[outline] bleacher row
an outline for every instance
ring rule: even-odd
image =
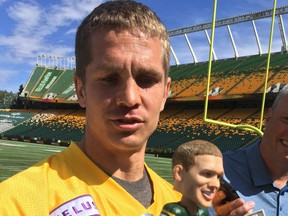
[[[158,127],[149,140],[147,148],[150,152],[160,151],[163,149],[173,151],[181,143],[196,139],[202,139],[210,141],[214,143],[224,152],[228,150],[237,149],[247,145],[260,137],[256,132],[245,131],[203,122],[203,109],[188,109],[184,108],[183,110],[165,110],[162,115]],[[208,114],[209,118],[234,124],[249,124],[259,128],[260,110],[257,108],[245,108],[241,109],[216,109],[210,110]]]
[[[70,141],[79,141],[84,133],[85,118],[85,114],[83,110],[78,111],[74,110],[50,110],[48,111],[38,110],[34,112],[32,117],[19,123],[19,124],[12,128],[1,133],[2,139],[6,139],[19,140],[27,142],[32,142],[53,144],[58,145],[69,145]],[[13,114],[13,110],[9,112]]]
[[[255,94],[263,92],[264,83],[265,79],[267,62],[267,55],[243,57],[238,59],[220,60],[212,63],[212,71],[211,76],[210,89],[221,88],[220,94],[228,97],[232,95]],[[170,70],[170,75],[173,81],[171,88],[172,94],[171,99],[188,98],[194,97],[203,98],[206,93],[208,63],[189,64],[187,65],[172,66]],[[271,56],[268,81],[268,87],[277,84],[288,84],[288,54],[274,53]]]
[[[28,97],[29,99],[34,100],[32,99],[38,100],[54,102],[63,102],[76,103],[77,99],[75,91],[74,82],[73,80],[74,70],[70,69],[47,68],[41,66],[36,66],[20,96],[24,97]]]
[[[229,59],[224,59],[218,60],[212,63],[212,69],[210,89],[221,88],[219,94],[227,98],[232,95],[253,94],[263,92],[263,89],[267,63],[267,54],[258,55]],[[48,102],[77,103],[77,99],[73,82],[73,78],[74,70],[69,69],[49,68],[40,66],[36,66],[23,91],[20,96],[27,97],[31,100],[39,100]],[[195,64],[190,64],[175,66],[171,66],[170,71],[170,75],[172,79],[171,91],[172,93],[170,97],[171,100],[190,98],[196,97],[196,99],[203,98],[205,94],[207,78],[208,62],[203,62]],[[288,83],[288,75],[287,77],[288,68],[287,53],[271,53],[268,86],[278,84]]]
[[[19,112],[16,110],[12,111],[14,112],[8,112],[11,110],[1,110],[0,108],[0,133],[14,127],[16,125],[32,117],[35,114],[28,113],[30,112],[25,112],[21,111]]]
[[[167,151],[172,151],[180,144],[186,141],[194,139],[205,139],[211,141],[217,145],[223,152],[232,149],[237,149],[250,143],[259,137],[257,133],[228,128],[212,124],[203,123],[203,109],[172,108],[168,108],[161,113],[159,125],[157,129],[150,138],[147,145],[147,152],[152,153]],[[7,139],[20,140],[28,142],[47,143],[57,145],[67,145],[72,141],[79,141],[84,134],[85,122],[85,115],[84,110],[50,110],[46,111],[42,111],[33,114],[31,118],[24,120],[13,128],[1,133],[2,139]],[[258,127],[259,121],[259,109],[246,109],[214,109],[208,112],[209,118],[220,120],[235,124],[250,124]]]

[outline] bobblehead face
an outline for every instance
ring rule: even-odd
[[[199,155],[195,157],[195,163],[187,172],[182,165],[176,165],[173,170],[174,178],[178,186],[175,189],[179,191],[183,196],[181,202],[182,205],[187,207],[193,205],[197,210],[197,206],[207,208],[212,204],[212,200],[220,186],[220,179],[223,175],[224,171],[222,158],[210,155]]]

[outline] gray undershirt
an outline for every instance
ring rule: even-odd
[[[116,178],[117,177],[112,176],[113,179],[122,187],[132,196],[137,200],[146,208],[148,208],[152,202],[152,188],[146,169],[144,171],[143,177],[139,180],[134,182],[130,182]]]

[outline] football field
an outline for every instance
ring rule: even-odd
[[[49,145],[30,143],[19,142],[4,140],[0,140],[0,182],[17,173],[27,168],[45,158],[51,155],[61,151],[67,147],[54,146]],[[151,155],[145,155],[145,162],[157,173],[161,176],[168,181],[172,183],[171,164],[171,159],[167,158],[155,157]]]

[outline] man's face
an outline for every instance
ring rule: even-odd
[[[269,115],[266,121],[264,135],[262,140],[264,145],[262,149],[267,152],[266,153],[265,155],[269,155],[274,160],[282,162],[287,164],[288,158],[288,95],[287,95],[283,97],[282,97],[277,105],[274,110],[269,112]]]
[[[86,68],[86,80],[84,85],[79,78],[75,77],[75,82],[79,103],[82,107],[86,107],[86,139],[92,140],[97,145],[102,145],[105,149],[115,150],[115,148],[122,149],[127,149],[141,148],[145,147],[147,140],[156,128],[158,123],[160,111],[163,110],[170,84],[170,78],[165,78],[165,72],[163,68],[161,51],[162,52],[160,40],[153,38],[148,38],[143,34],[139,37],[132,34],[128,31],[117,32],[111,31],[107,33],[101,33],[95,32],[92,37],[91,49],[93,58],[90,64]]]
[[[195,157],[195,165],[193,165],[187,173],[184,169],[183,171],[182,178],[182,189],[181,193],[183,194],[183,198],[186,200],[186,204],[193,203],[199,206],[206,208],[210,206],[213,198],[220,186],[220,179],[223,175],[223,162],[222,158],[210,155],[199,155]]]

